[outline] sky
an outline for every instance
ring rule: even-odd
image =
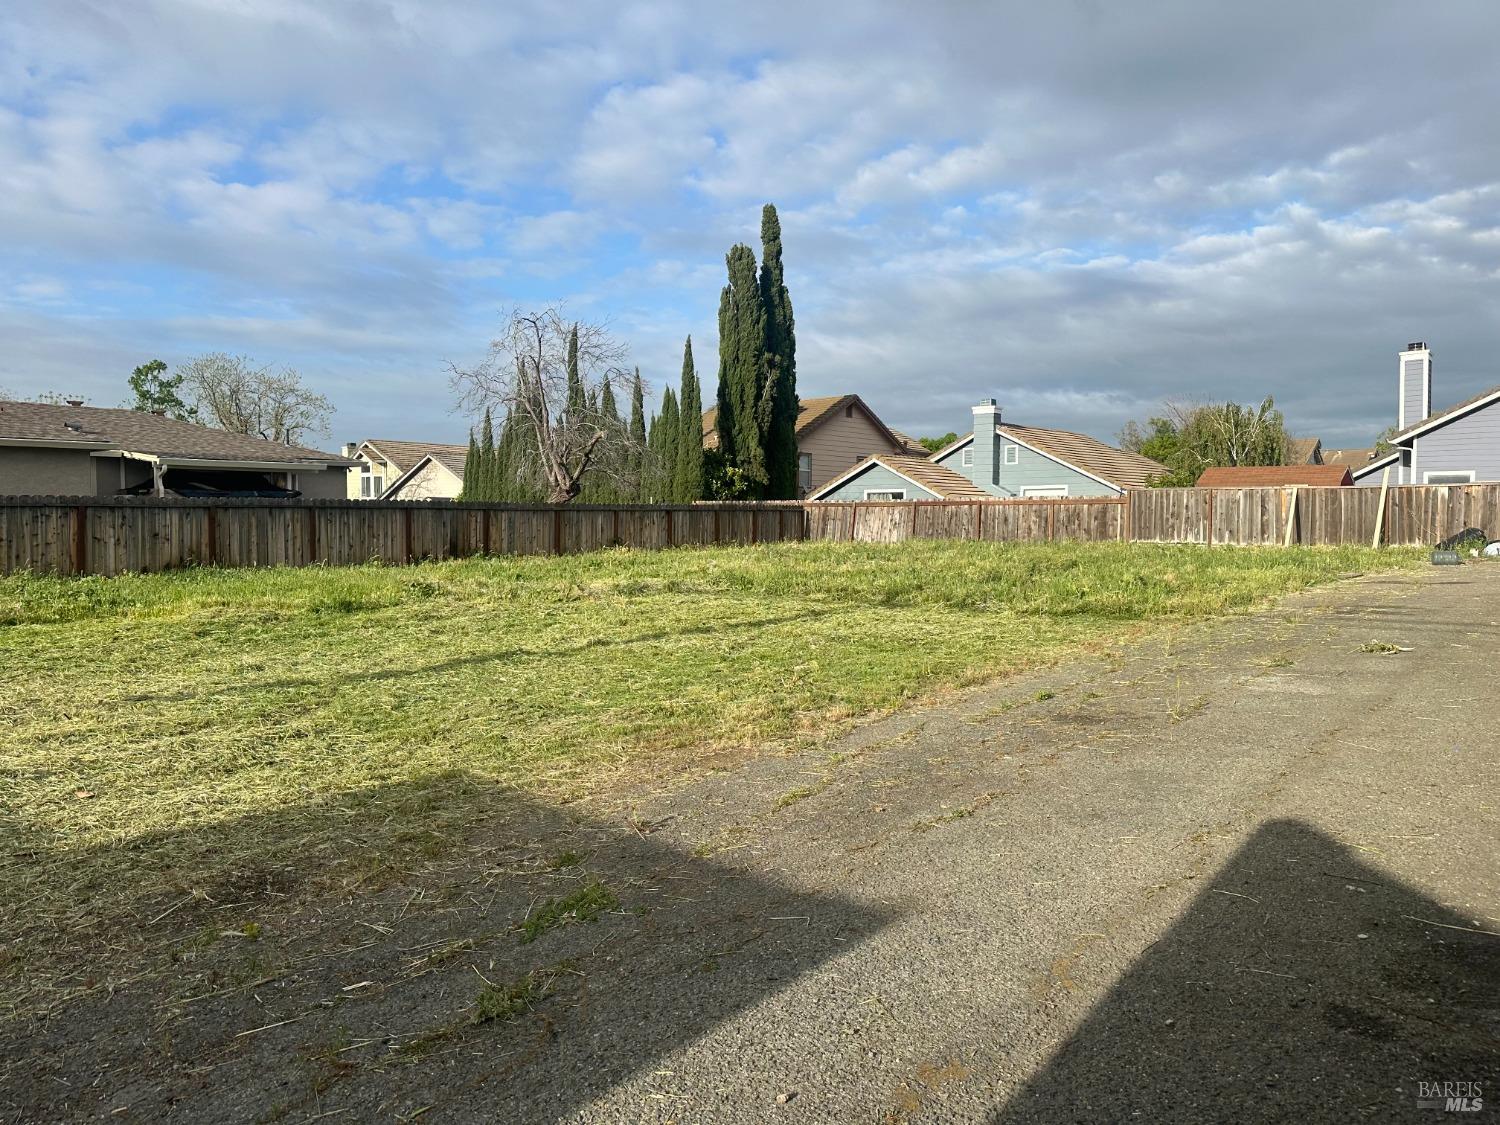
[[[1499,6],[1493,0],[1264,2],[830,3],[449,3],[442,0],[8,0],[0,31],[0,388],[24,398],[52,391],[119,406],[135,364],[223,351],[298,370],[338,408],[325,448],[368,437],[463,441],[470,421],[456,410],[447,371],[482,359],[507,310],[562,304],[571,316],[608,323],[655,391],[676,380],[688,333],[707,386],[716,376],[716,313],[728,247],[757,241],[762,203],[780,209],[803,396],[857,392],[889,425],[920,436],[968,428],[972,403],[993,396],[1011,421],[1111,435],[1167,400],[1277,400],[1292,432],[1360,446],[1395,419],[1396,353],[1411,339],[1433,346],[1435,408],[1500,382]]]

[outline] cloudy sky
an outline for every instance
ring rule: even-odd
[[[1012,419],[1108,436],[1166,398],[1277,399],[1295,432],[1361,444],[1394,418],[1396,350],[1419,337],[1435,346],[1435,407],[1500,381],[1499,7],[1491,0],[1215,3],[770,3],[446,3],[439,0],[9,0],[0,43],[0,386],[23,397],[56,390],[116,406],[135,363],[223,350],[297,368],[339,407],[329,444],[370,436],[462,440],[468,421],[453,411],[445,364],[480,359],[504,308],[563,301],[576,316],[608,321],[656,386],[675,378],[686,333],[711,381],[724,250],[756,239],[762,202],[780,206],[799,340],[799,388],[804,395],[858,391],[891,425],[923,435],[966,426],[971,401],[993,394]]]

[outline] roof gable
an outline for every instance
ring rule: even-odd
[[[1495,386],[1455,405],[1440,414],[1433,415],[1399,432],[1389,439],[1392,445],[1405,445],[1412,439],[1424,433],[1450,423],[1465,415],[1484,408],[1500,401],[1500,386]]]
[[[463,445],[384,439],[366,439],[360,443],[360,450],[367,446],[402,472],[414,467],[421,459],[429,455],[443,456],[457,454],[460,464],[467,456],[467,445]]]
[[[876,465],[883,467],[940,499],[992,499],[989,494],[962,475],[925,457],[907,454],[877,454],[863,460],[841,476],[829,482],[808,497],[809,501],[816,501],[862,475]]]
[[[799,410],[796,432],[799,437],[832,420],[842,416],[843,407],[851,406],[861,412],[889,443],[893,450],[908,448],[908,443],[891,431],[857,394],[823,396],[799,399]],[[718,447],[717,420],[717,406],[705,410],[702,415],[702,435],[705,448],[714,449]]]

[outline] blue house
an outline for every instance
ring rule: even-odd
[[[1120,496],[1128,489],[1146,487],[1151,478],[1167,471],[1161,464],[1072,431],[1006,424],[992,398],[973,407],[973,432],[930,457],[929,464],[944,472],[944,487],[954,490],[953,477],[968,484],[977,496],[1000,499]],[[926,486],[909,471],[905,483],[898,482],[880,458],[870,458],[808,497],[812,500],[940,499],[939,488]]]
[[[1388,474],[1390,484],[1457,484],[1500,480],[1500,387],[1494,387],[1438,414],[1431,413],[1432,352],[1424,342],[1413,342],[1399,356],[1398,369],[1397,433],[1390,439],[1391,451],[1352,470],[1355,485],[1379,486]]]

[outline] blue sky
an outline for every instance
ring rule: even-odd
[[[685,3],[459,4],[431,0],[22,2],[7,6],[0,67],[0,388],[24,397],[55,390],[115,406],[134,364],[222,350],[297,369],[338,406],[326,446],[370,436],[462,440],[446,367],[479,360],[505,308],[561,302],[579,317],[608,322],[656,387],[675,379],[686,334],[711,382],[724,251],[736,240],[755,242],[762,202],[781,208],[804,395],[858,392],[892,425],[919,434],[964,427],[972,400],[993,395],[1014,420],[1109,435],[1166,400],[1277,397],[1294,431],[1361,445],[1393,418],[1396,351],[1410,338],[1434,344],[1438,406],[1500,381],[1500,155],[1490,117],[1500,97],[1495,4],[1452,0],[1418,18],[1408,3],[928,4],[881,3],[763,4],[729,13]]]

